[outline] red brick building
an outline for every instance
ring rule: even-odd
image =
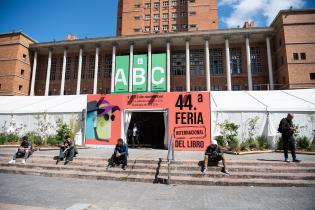
[[[204,30],[218,29],[218,9],[217,0],[118,0],[117,31],[117,36],[132,35],[151,34],[175,32],[180,32]]]
[[[9,95],[7,96],[16,95],[28,95],[31,75],[31,66],[29,50],[29,45],[37,42],[22,32],[16,32],[18,33],[0,34],[0,95]]]

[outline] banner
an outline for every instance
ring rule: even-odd
[[[133,71],[132,75],[133,81],[132,92],[146,92],[147,90],[147,69],[148,65],[147,60],[147,54],[137,54],[139,55],[134,55],[133,62]]]
[[[115,145],[118,138],[123,137],[126,142],[130,125],[130,121],[134,113],[153,113],[157,110],[164,110],[164,120],[163,125],[165,125],[166,130],[153,127],[155,123],[153,118],[139,118],[138,121],[141,121],[142,127],[139,128],[140,132],[140,145],[144,138],[149,144],[153,144],[157,142],[150,142],[155,131],[158,130],[157,133],[163,135],[157,141],[167,149],[168,142],[164,140],[169,138],[172,134],[174,138],[174,145],[176,150],[205,150],[209,144],[211,139],[210,120],[210,95],[206,92],[202,92],[182,93],[174,92],[166,93],[119,94],[93,95],[88,95],[87,113],[86,122],[86,132],[85,145]],[[126,114],[128,111],[129,115]]]
[[[158,54],[152,54],[152,69],[151,88],[152,92],[165,92],[166,90],[166,54],[164,53],[160,53]]]
[[[117,93],[124,93],[128,92],[129,73],[129,55],[125,55],[121,56],[116,56],[115,71],[115,81],[114,92]]]

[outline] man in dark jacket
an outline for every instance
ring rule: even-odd
[[[122,164],[122,169],[125,170],[126,170],[127,163],[128,151],[128,145],[123,142],[123,139],[119,138],[118,140],[115,148],[114,153],[109,161],[109,167],[114,167],[117,163],[117,165]]]
[[[292,156],[293,162],[301,162],[299,161],[301,160],[297,159],[295,151],[295,141],[294,136],[295,128],[294,128],[292,120],[293,120],[293,114],[289,113],[288,113],[287,117],[282,119],[280,122],[279,128],[279,132],[282,134],[283,146],[284,152],[285,162],[289,162],[288,157],[288,149],[290,149]]]
[[[22,163],[23,164],[25,164],[27,159],[32,153],[32,145],[31,141],[28,141],[28,137],[27,136],[23,136],[22,139],[22,141],[19,147],[13,157],[9,162],[9,164],[15,164],[16,162],[16,158],[22,158],[23,156]]]
[[[204,175],[207,169],[208,163],[209,160],[213,162],[218,162],[222,160],[223,166],[222,170],[220,171],[226,174],[229,174],[228,170],[226,168],[226,162],[222,152],[221,151],[220,147],[217,145],[217,141],[215,140],[211,140],[211,144],[207,147],[206,151],[205,151],[204,164],[202,168],[202,172]]]
[[[76,150],[74,144],[74,143],[71,139],[69,135],[66,135],[64,138],[64,142],[58,147],[60,147],[59,156],[56,162],[56,164],[57,164],[65,158],[66,158],[66,160],[64,164],[65,165],[70,161],[72,161],[74,156],[77,154],[75,154]]]

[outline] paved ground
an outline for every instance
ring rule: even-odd
[[[84,180],[64,178],[43,177],[22,175],[16,175],[0,174],[0,209],[21,209],[19,205],[24,205],[28,209],[65,209],[79,203],[88,204],[90,210],[142,210],[149,209],[156,210],[204,209],[217,209],[221,210],[232,209],[278,209],[295,209],[302,210],[306,209],[315,210],[315,188],[299,188],[243,187],[188,186],[184,185],[176,186],[171,186],[156,184],[137,183],[127,182],[103,181]]]
[[[158,160],[160,158],[167,158],[167,150],[138,149],[134,149],[130,148],[129,151],[129,159],[154,159]],[[227,160],[231,159],[236,160],[255,160],[259,159],[272,160],[278,160],[280,161],[284,159],[282,153],[264,153],[262,154],[236,155],[225,154]],[[100,157],[109,158],[113,151],[113,149],[99,148],[97,149],[79,149],[79,156],[90,157],[96,156]],[[204,151],[175,151],[175,160],[199,160],[203,159]],[[54,150],[52,151],[36,151],[33,155],[51,155],[53,156],[58,154],[58,150]],[[296,155],[304,161],[315,161],[315,155]],[[0,148],[0,153],[8,153],[13,154],[16,149],[12,148]]]

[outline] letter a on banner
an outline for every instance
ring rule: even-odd
[[[147,55],[145,54],[140,54],[138,55],[134,55],[133,64],[133,85],[133,89],[132,87],[133,92],[145,92],[147,89]]]
[[[152,90],[152,92],[165,92],[166,90],[166,54],[164,53],[161,53],[157,54],[152,54],[152,77],[151,81],[152,85],[151,84]]]
[[[122,56],[116,56],[115,71],[115,81],[114,92],[117,93],[124,93],[128,92],[129,71],[129,55],[126,55]]]

